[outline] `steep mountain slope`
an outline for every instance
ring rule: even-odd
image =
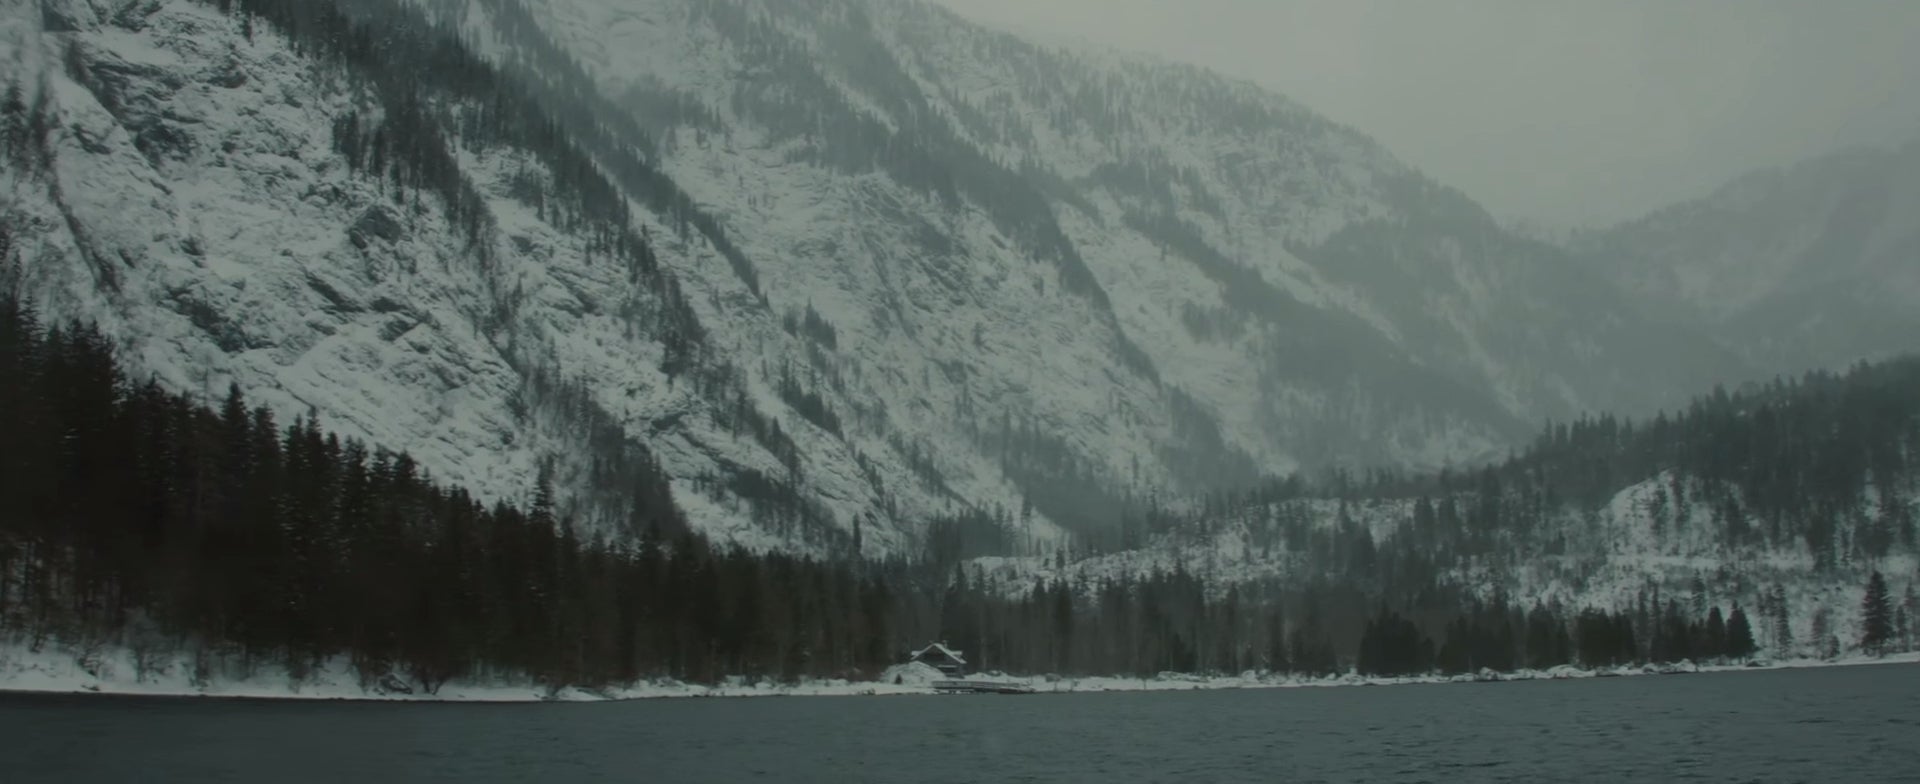
[[[786,429],[760,411],[781,406],[775,389],[749,382],[712,349],[677,282],[660,262],[664,221],[635,217],[576,144],[541,118],[552,110],[424,26],[358,27],[325,4],[157,2],[123,6],[78,1],[6,5],[9,115],[6,220],[13,229],[19,288],[49,317],[97,320],[133,361],[174,388],[216,397],[232,382],[288,417],[313,411],[344,434],[412,453],[425,470],[493,498],[525,498],[547,466],[571,514],[606,531],[642,527],[673,516],[645,477],[664,465],[677,503],[694,525],[723,538],[817,550],[849,545],[859,516],[884,508],[879,482],[916,485],[903,462],[863,462],[851,446],[793,418]],[[868,545],[882,551],[905,547],[910,532],[889,526],[866,533]],[[793,491],[804,471],[810,497]],[[756,321],[777,336],[773,318]]]
[[[662,138],[662,165],[744,237],[776,301],[819,303],[860,351],[879,342],[896,321],[936,332],[973,321],[992,331],[1000,314],[899,308],[902,261],[941,258],[939,286],[975,288],[1005,298],[1078,292],[1101,323],[1106,311],[1176,393],[1170,406],[1218,419],[1225,439],[1267,469],[1348,461],[1434,464],[1492,453],[1542,419],[1600,407],[1645,411],[1734,368],[1728,360],[1676,330],[1657,328],[1552,248],[1507,235],[1473,202],[1404,166],[1370,140],[1271,94],[1194,69],[1108,56],[1049,51],[972,25],[936,7],[908,2],[769,2],[437,0],[428,4],[500,58],[552,74],[577,56],[599,87]],[[1028,371],[980,354],[961,334],[950,356],[926,340],[915,351],[966,371],[962,388],[1028,386]],[[1038,278],[1001,284],[1009,259]],[[1105,339],[1077,353],[1111,365]],[[1073,417],[1043,409],[1056,433]],[[1138,459],[1119,451],[1092,461]]]
[[[1920,163],[1920,140],[1896,149],[1857,149],[1739,178],[1704,199],[1677,205],[1582,239],[1579,250],[1636,296],[1674,313],[1696,315],[1698,325],[1769,372],[1790,372],[1914,350],[1920,330]]]
[[[873,0],[334,0],[14,0],[5,4],[9,131],[4,212],[20,250],[20,288],[51,316],[95,319],[138,364],[173,387],[216,399],[231,382],[287,417],[313,411],[342,433],[411,452],[435,476],[496,498],[523,498],[547,476],[574,517],[605,532],[646,527],[671,503],[699,530],[754,546],[879,555],[919,551],[944,519],[990,520],[1016,547],[1043,547],[1063,531],[1104,535],[1143,500],[1246,485],[1292,469],[1351,463],[1435,466],[1493,455],[1522,439],[1535,421],[1596,409],[1644,412],[1742,370],[1740,363],[1685,328],[1661,324],[1558,249],[1504,232],[1476,204],[1400,163],[1370,140],[1274,95],[1191,68],[1040,49],[920,3]]]

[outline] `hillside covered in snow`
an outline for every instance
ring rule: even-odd
[[[49,0],[6,4],[5,42],[16,131],[9,139],[6,212],[23,260],[22,291],[51,316],[89,318],[168,387],[215,399],[233,382],[286,417],[315,411],[332,428],[413,454],[428,471],[493,498],[527,498],[545,466],[570,513],[604,531],[631,526],[633,465],[658,463],[692,526],[724,540],[823,552],[915,553],[938,518],[981,512],[1028,521],[1030,541],[1097,529],[1143,498],[1242,486],[1297,468],[1343,463],[1433,466],[1497,453],[1542,419],[1600,407],[1644,410],[1713,379],[1720,360],[1651,323],[1548,246],[1507,235],[1467,198],[1423,177],[1368,140],[1281,98],[1189,68],[1041,49],[916,3],[590,2],[271,2]]]
[[[1732,310],[1689,295],[1730,229],[1685,246],[1650,228],[1604,247],[1633,247],[1632,274],[1504,229],[1472,200],[1400,162],[1373,140],[1282,97],[1198,69],[1109,53],[1051,49],[973,25],[931,4],[891,0],[8,0],[0,9],[8,125],[0,207],[18,256],[17,290],[49,318],[96,322],[138,375],[212,404],[234,385],[287,421],[309,415],[341,435],[409,453],[427,474],[491,500],[527,501],[548,476],[564,517],[619,539],[677,520],[718,541],[818,555],[917,556],[986,529],[1024,555],[1138,545],[1128,526],[1156,508],[1330,466],[1418,469],[1473,465],[1523,445],[1539,424],[1601,410],[1644,417],[1719,383],[1897,349],[1889,329],[1820,328],[1819,351],[1776,353],[1771,332],[1744,332]],[[1885,215],[1901,215],[1906,169],[1885,166]],[[1874,233],[1872,270],[1894,265],[1903,234]]]
[[[1213,601],[1274,612],[1296,624],[1332,629],[1335,640],[1358,639],[1377,610],[1404,614],[1437,643],[1455,635],[1454,623],[1482,623],[1469,608],[1511,607],[1545,615],[1547,627],[1585,624],[1588,613],[1630,626],[1643,656],[1708,621],[1743,606],[1757,649],[1772,657],[1829,657],[1862,648],[1873,625],[1862,588],[1884,578],[1887,650],[1911,650],[1920,629],[1920,438],[1920,361],[1909,359],[1698,398],[1677,415],[1637,421],[1606,417],[1550,427],[1508,461],[1468,473],[1332,475],[1319,482],[1291,481],[1146,519],[1140,547],[1076,558],[980,558],[976,579],[1012,593],[1034,584],[1074,584],[1095,599],[1111,584],[1180,574],[1206,584]],[[1219,630],[1195,636],[1219,645]]]

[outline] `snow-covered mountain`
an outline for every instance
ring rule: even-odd
[[[934,517],[996,509],[1042,540],[1111,523],[1128,500],[1238,486],[1297,468],[1342,463],[1435,466],[1499,454],[1545,420],[1601,409],[1643,413],[1746,370],[1743,361],[1695,328],[1638,303],[1567,251],[1505,231],[1471,200],[1404,165],[1373,141],[1272,93],[1184,66],[1035,46],[922,3],[862,0],[5,0],[0,55],[9,65],[4,217],[17,239],[21,287],[48,315],[98,320],[137,368],[211,399],[234,383],[287,418],[314,410],[331,429],[413,454],[435,476],[491,498],[526,498],[548,465],[569,510],[605,531],[646,524],[638,476],[658,466],[690,523],[717,538],[757,546],[889,554],[919,548]]]
[[[988,293],[1001,309],[1030,298],[1050,312],[1064,289],[1084,300],[1083,348],[1067,351],[1105,369],[1141,350],[1118,374],[1151,365],[1169,399],[1126,401],[1144,412],[1192,409],[1219,422],[1225,442],[1267,470],[1340,461],[1437,464],[1491,454],[1544,418],[1599,408],[1640,410],[1679,399],[1728,368],[1710,350],[1654,325],[1553,248],[1503,232],[1477,204],[1399,162],[1372,140],[1267,91],[1195,69],[1107,54],[1051,50],[969,24],[936,6],[907,2],[471,1],[429,3],[502,59],[539,62],[543,51],[579,57],[601,91],[618,99],[665,141],[664,167],[743,236],[776,301],[812,300],[862,348],[896,321],[936,333],[960,329],[956,340],[921,340],[914,353],[967,370],[961,388],[1019,382],[1058,433],[1075,407],[968,340],[971,322],[992,330],[998,315],[957,304],[918,310],[899,306],[903,262],[940,258],[946,274],[929,285]],[[1108,461],[1136,461],[1139,450],[1107,450]],[[1088,379],[1066,374],[1074,390]]]
[[[1028,397],[987,416],[1040,417],[1044,429],[1090,447],[1085,423],[1106,419],[1107,404],[1194,419],[1210,443],[1215,419],[1225,445],[1266,471],[1337,462],[1439,464],[1495,453],[1539,420],[1602,407],[1646,411],[1732,372],[1729,359],[1638,312],[1554,248],[1503,232],[1478,205],[1400,163],[1373,141],[1271,93],[1190,68],[1107,54],[1050,50],[970,25],[935,6],[914,3],[488,2],[429,3],[498,58],[560,73],[559,57],[579,57],[600,92],[616,97],[663,140],[663,166],[742,236],[775,301],[815,303],[845,335],[855,362],[899,322],[919,339],[908,353],[948,371],[945,382],[897,394],[966,395],[971,416],[1011,384]],[[1127,386],[1095,377],[1115,398],[1085,400],[1086,377],[1068,373],[1058,394],[1022,360],[975,346],[976,323],[990,336],[1007,313],[979,312],[964,293],[942,307],[899,305],[921,259],[942,260],[927,286],[987,293],[993,308],[1051,308],[1064,289],[1084,296],[1083,347],[1053,346],[1048,356],[1087,356],[1086,366],[1123,377],[1149,364],[1166,400],[1135,400]],[[1082,452],[1129,481],[1156,473],[1138,450],[1105,448]],[[1030,280],[1010,286],[998,270],[1011,259]],[[1016,326],[1009,340],[1028,341],[1032,333]]]
[[[1860,148],[1740,177],[1705,198],[1661,209],[1639,219],[1583,238],[1577,243],[1583,255],[1636,297],[1689,320],[1769,373],[1789,373],[1914,350],[1920,330],[1920,139],[1895,149]]]
[[[23,290],[47,316],[96,320],[122,345],[124,361],[176,388],[217,396],[232,382],[285,417],[314,411],[334,430],[413,455],[431,474],[491,498],[526,499],[547,463],[576,513],[606,527],[634,522],[638,472],[657,459],[674,477],[675,500],[695,524],[725,539],[819,547],[845,545],[856,514],[880,507],[881,481],[914,482],[898,460],[876,467],[857,458],[857,447],[791,418],[784,429],[760,411],[778,405],[775,390],[736,371],[707,340],[662,255],[694,252],[648,236],[674,234],[658,217],[632,219],[578,145],[526,110],[545,107],[457,51],[395,46],[432,39],[423,26],[372,45],[371,27],[330,47],[246,11],[281,12],[281,22],[354,27],[327,5],[159,2],[128,5],[79,1],[6,4],[10,143],[5,212],[13,231]],[[384,79],[377,70],[411,56],[440,57],[436,79]],[[804,505],[775,491],[804,468],[813,501]],[[888,526],[866,535],[876,548],[904,545],[906,532]],[[770,313],[737,328],[782,334]]]

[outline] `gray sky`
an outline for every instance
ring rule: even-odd
[[[1605,224],[1701,194],[1747,169],[1783,164],[1857,143],[1895,143],[1920,136],[1920,0],[1445,0],[937,0],[976,19],[1053,43],[1093,43],[1158,54],[1260,82],[1381,140],[1405,160],[1482,201],[1497,214],[1563,226]]]

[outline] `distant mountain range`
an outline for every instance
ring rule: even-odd
[[[1601,271],[1631,295],[1674,315],[1733,351],[1760,373],[1789,373],[1914,351],[1920,324],[1920,154],[1920,138],[1896,149],[1854,149],[1784,167],[1746,174],[1703,199],[1660,209],[1641,219],[1581,237],[1574,243],[1586,264]]]

